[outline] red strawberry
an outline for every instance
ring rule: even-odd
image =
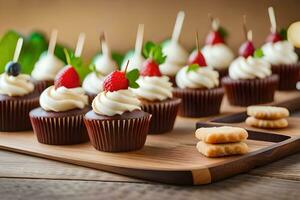
[[[266,41],[266,42],[270,42],[275,43],[282,40],[281,36],[279,36],[281,35],[277,32],[273,33],[270,33],[267,38]]]
[[[143,66],[140,72],[140,75],[143,76],[160,76],[158,77],[162,76],[161,72],[160,72],[158,64],[152,59],[147,59],[143,64]]]
[[[56,75],[54,84],[56,89],[63,86],[67,88],[75,88],[80,86],[80,80],[79,76],[74,67],[70,66],[67,66],[65,67],[59,71],[60,72]]]
[[[206,39],[206,44],[211,45],[222,43],[224,43],[224,40],[218,31],[211,31],[208,35]]]
[[[239,55],[244,57],[247,58],[248,56],[252,56],[254,54],[255,50],[255,48],[252,41],[247,41],[243,43],[239,49]]]
[[[200,66],[207,66],[205,59],[203,55],[200,51],[196,50],[198,51],[191,52],[193,53],[189,56],[188,62],[189,66],[191,64],[198,64]]]
[[[109,91],[110,92],[116,91],[124,89],[128,89],[129,85],[129,82],[126,76],[125,72],[117,71],[113,71],[115,72],[110,73],[105,79],[103,83],[104,90],[107,92]]]

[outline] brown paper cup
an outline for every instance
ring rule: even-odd
[[[33,82],[37,91],[41,94],[45,89],[54,84],[54,81],[52,80],[46,80],[42,81],[34,80],[33,78]]]
[[[300,61],[299,63],[287,65],[272,65],[272,71],[273,73],[278,75],[279,76],[279,80],[278,89],[281,90],[296,90],[296,85],[299,80],[300,80]]]
[[[88,107],[81,110],[78,109],[59,113],[52,112],[48,112],[44,111],[41,107],[35,109],[30,112],[30,118],[33,128],[34,132],[36,135],[39,142],[44,144],[57,145],[66,145],[77,144],[82,143],[88,141],[88,138],[85,126],[83,120],[84,115],[88,111]]]
[[[89,103],[91,105],[94,99],[97,95],[98,94],[94,94],[87,92],[85,92],[88,97]]]
[[[159,102],[154,102],[142,101],[142,110],[146,112],[151,114],[152,116],[149,129],[149,134],[159,134],[168,132],[172,130],[173,129],[179,106],[182,100],[178,98],[174,98],[172,99]]]
[[[238,106],[246,106],[267,103],[272,102],[274,99],[274,94],[277,87],[278,81],[278,76],[276,75],[272,75],[268,77],[263,79],[256,79],[238,80],[234,80],[229,77],[225,77],[222,79],[222,83],[225,89],[226,94],[230,104]]]
[[[90,111],[85,115],[84,120],[86,126],[91,143],[94,147],[96,149],[100,151],[111,152],[124,152],[138,150],[144,146],[149,128],[150,121],[151,115],[142,111],[137,111],[142,113],[136,117],[130,117],[117,115],[112,117],[98,116],[94,111]]]
[[[224,94],[224,89],[222,88],[204,89],[185,89],[175,88],[173,92],[174,96],[182,99],[182,102],[180,106],[179,105],[179,110],[178,114],[181,116],[186,117],[202,117],[214,115],[218,114],[220,112],[220,108],[221,104]]]
[[[32,129],[29,117],[29,112],[33,109],[39,106],[39,97],[37,92],[27,96],[21,97],[7,97],[9,96],[0,95],[0,131],[23,131]]]

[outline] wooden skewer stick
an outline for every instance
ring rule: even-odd
[[[48,54],[53,55],[54,55],[55,48],[56,44],[58,31],[55,29],[53,30],[52,30],[49,43],[48,50]]]
[[[78,36],[78,41],[76,46],[75,55],[76,57],[80,57],[82,52],[85,40],[85,33],[80,33],[79,38]]]
[[[243,32],[246,40],[248,40],[248,30],[246,24],[246,15],[243,15]]]
[[[270,17],[271,28],[271,32],[274,33],[277,31],[277,27],[275,13],[273,7],[269,7],[268,9],[269,19]]]
[[[182,29],[185,16],[185,15],[184,11],[179,11],[177,15],[176,21],[175,24],[173,31],[172,37],[171,40],[175,42],[178,42],[180,35]]]
[[[139,24],[137,34],[135,46],[135,54],[137,55],[141,55],[142,51],[143,44],[144,28],[144,24]]]
[[[253,39],[253,35],[252,30],[249,30],[247,33],[247,39],[248,41],[252,41]]]
[[[195,35],[196,33],[196,47],[199,54],[200,52],[200,48],[198,35],[198,31],[196,31]]]
[[[126,74],[129,64],[130,60],[127,60],[127,61],[124,72],[126,73],[124,74]]]
[[[110,54],[110,50],[109,48],[106,40],[105,33],[103,32],[100,37],[100,40],[102,52],[103,55],[110,56],[111,52]]]
[[[23,38],[19,38],[17,42],[13,58],[13,62],[17,62],[19,58],[23,43]]]

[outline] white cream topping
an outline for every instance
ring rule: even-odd
[[[145,60],[145,58],[140,54],[134,54],[130,59],[129,57],[129,63],[127,71],[132,71],[130,70],[136,69],[140,70],[142,68],[143,64],[143,63]],[[122,70],[124,71],[127,64],[127,62],[128,60],[124,60],[122,64]]]
[[[233,61],[229,68],[229,74],[230,78],[237,80],[240,79],[248,79],[261,78],[261,79],[271,75],[272,74],[271,69],[271,65],[266,61],[260,58],[255,58],[251,56],[247,58],[245,58],[241,56],[242,57],[239,57]]]
[[[105,78],[105,76],[102,76],[102,75],[95,72],[91,72],[93,73],[88,74],[85,78],[82,84],[82,88],[87,92],[94,94],[97,94],[103,91],[103,82]]]
[[[162,50],[164,55],[166,55],[167,56],[165,62],[159,66],[162,74],[170,76],[175,76],[178,71],[186,64],[188,57],[188,52],[177,42],[175,42],[171,41],[164,46]]]
[[[165,76],[158,77],[152,76],[154,77],[147,76],[143,77],[141,75],[137,81],[140,87],[136,89],[132,89],[134,93],[139,98],[152,101],[158,100],[162,101],[169,98],[172,98],[172,84],[169,80],[169,77]]]
[[[30,76],[25,74],[20,74],[17,76],[9,76],[8,74],[4,73],[0,75],[0,94],[4,95],[13,96],[23,96],[28,94],[34,91],[34,85],[30,80]]]
[[[233,60],[234,58],[234,54],[230,48],[226,45],[221,43],[220,44],[208,45],[204,46],[201,51],[205,59],[208,66],[211,66],[216,69],[224,69],[228,68],[228,67]]]
[[[140,103],[140,102],[131,90],[125,89],[127,90],[120,90],[112,92],[108,92],[104,91],[97,95],[93,101],[92,104],[93,111],[98,114],[102,115],[111,116],[119,114],[120,115],[128,111],[130,112],[134,110],[141,110]]]
[[[54,80],[54,79],[56,75],[59,71],[61,69],[65,66],[64,62],[59,59],[54,55],[46,53],[43,53],[40,57],[38,61],[37,61],[31,74],[32,77],[36,80]]]
[[[105,54],[104,56],[103,54],[98,56],[97,57],[94,62],[97,72],[98,72],[106,76],[107,75],[112,72],[118,69],[118,65],[117,64],[110,56]]]
[[[264,55],[263,59],[264,59],[273,65],[288,64],[293,64],[297,63],[298,59],[298,57],[294,50],[294,48],[290,42],[286,41],[279,41],[275,43],[267,43],[262,46],[262,48]]]
[[[176,78],[176,83],[179,88],[190,88],[194,89],[199,88],[209,88],[207,89],[218,87],[219,85],[219,73],[216,71],[211,68],[213,67],[199,67],[197,70],[188,72],[188,66],[186,66],[183,68],[177,73]]]
[[[75,109],[77,108],[82,109],[87,105],[88,105],[88,97],[85,93],[83,89],[81,87],[73,88],[60,87],[56,89],[55,88],[54,86],[49,87],[43,91],[40,97],[40,105],[44,110],[48,111],[61,112],[70,110]]]

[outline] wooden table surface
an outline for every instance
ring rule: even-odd
[[[70,199],[74,200],[81,199],[141,199],[139,200],[147,199],[151,200],[158,199],[214,199],[218,200],[223,199],[247,199],[251,200],[266,199],[300,199],[300,153],[291,156],[263,167],[253,170],[246,174],[239,175],[217,183],[203,186],[183,187],[160,184],[126,177],[114,174],[59,162],[24,155],[0,150],[0,200],[10,199],[14,200],[21,199],[28,199],[32,200],[39,199]]]

